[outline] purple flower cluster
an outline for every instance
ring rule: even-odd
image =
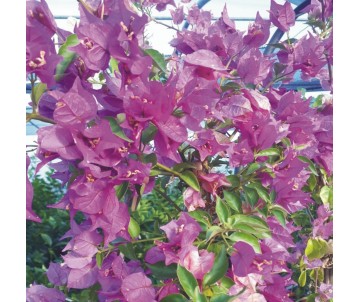
[[[125,0],[83,1],[79,4],[80,20],[72,33],[59,29],[45,1],[28,0],[27,5],[27,74],[35,76],[48,87],[34,105],[33,115],[54,123],[38,130],[37,156],[40,160],[37,170],[49,162],[55,169],[54,176],[67,186],[66,195],[53,207],[69,211],[71,228],[62,238],[68,240],[61,263],[51,263],[46,274],[52,284],[70,289],[85,289],[99,283],[98,301],[160,301],[170,295],[180,300],[184,294],[195,301],[208,301],[212,296],[231,295],[235,301],[291,301],[292,289],[305,282],[291,279],[294,271],[311,276],[313,269],[318,274],[324,267],[324,258],[331,254],[327,243],[332,237],[331,185],[332,165],[332,104],[306,98],[299,92],[275,88],[274,83],[290,81],[297,71],[304,80],[319,78],[325,89],[332,88],[332,47],[331,24],[332,4],[328,1],[313,1],[308,10],[311,17],[323,23],[299,40],[279,42],[277,53],[266,56],[258,49],[268,41],[271,24],[286,33],[295,23],[295,14],[289,1],[281,5],[272,0],[268,20],[258,14],[246,32],[237,30],[225,7],[218,21],[212,22],[210,12],[195,7],[176,7],[174,0],[135,1]],[[151,192],[162,175],[179,179],[183,189],[182,212],[162,226],[152,246],[135,260],[125,256],[122,245],[140,243],[148,238],[141,231],[135,235],[132,229],[133,217],[142,195]],[[191,30],[176,31],[176,35],[170,43],[177,51],[167,60],[145,43],[144,29],[151,19],[146,14],[153,5],[160,11],[166,9],[169,4],[175,25],[186,19],[191,24]],[[27,301],[65,301],[65,295],[57,290],[34,285],[27,290]],[[155,265],[178,266],[177,278],[168,277],[159,282],[153,275]],[[316,278],[317,298],[320,302],[332,292],[331,286]],[[32,186],[27,178],[27,218],[37,222],[42,220],[31,210]],[[303,233],[301,215],[310,219],[311,233]],[[195,281],[184,282],[179,268],[185,269]],[[236,168],[237,173],[231,175],[223,170],[224,165]],[[62,51],[57,51],[54,42],[54,34],[62,45]],[[306,216],[311,207],[315,215]],[[67,44],[76,35],[75,43]],[[74,219],[79,213],[83,219]]]

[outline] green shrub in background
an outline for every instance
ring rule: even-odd
[[[46,206],[56,203],[62,198],[64,190],[59,182],[51,177],[53,171],[49,171],[43,176],[38,175],[31,181],[34,189],[33,209],[42,219],[42,223],[37,223],[27,220],[26,225],[26,283],[27,287],[32,283],[42,284],[48,287],[54,287],[48,280],[46,272],[50,262],[61,262],[61,257],[62,251],[69,239],[59,240],[69,229],[69,217],[68,212],[47,207]],[[181,188],[178,180],[173,180],[169,185],[165,186],[169,181],[168,176],[157,180],[155,187],[166,192],[166,198],[157,190],[142,196],[134,216],[137,223],[142,229],[146,230],[146,234],[150,239],[157,232],[159,227],[169,222],[177,212],[177,209],[184,207],[182,199]],[[97,291],[100,287],[96,285],[88,289],[82,290],[72,289],[68,296],[69,301],[75,302],[92,301],[97,301]],[[122,252],[131,259],[135,259],[146,250],[151,247],[151,242],[141,242],[131,249],[125,246]],[[158,274],[166,274],[166,269],[164,272],[161,267]],[[28,174],[33,175],[33,168]]]
[[[60,241],[61,238],[69,228],[69,217],[68,212],[45,207],[48,205],[56,203],[63,195],[63,189],[58,181],[51,177],[51,171],[48,171],[44,177],[36,176],[32,182],[34,191],[33,207],[35,211],[42,219],[42,223],[37,223],[27,220],[26,225],[26,268],[27,272],[26,279],[27,287],[34,282],[41,284],[50,284],[45,273],[51,261],[60,261],[59,256],[67,241]]]

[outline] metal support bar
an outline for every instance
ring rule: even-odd
[[[247,22],[255,21],[255,18],[251,17],[233,17],[235,18],[231,18],[231,20],[240,22],[243,21],[249,21]],[[56,20],[66,20],[71,17],[74,18],[79,19],[79,16],[61,15],[54,16],[55,21]],[[169,16],[157,16],[159,17],[154,17],[154,19],[161,21],[172,21],[172,18]],[[306,19],[299,19],[296,21],[302,21],[304,22],[308,20]],[[214,21],[219,19],[215,17],[212,17],[211,20]],[[264,20],[270,20],[265,18]]]
[[[264,52],[265,55],[268,55],[274,52],[276,48],[270,45],[278,43],[284,34],[284,32],[279,29],[277,29],[273,36],[271,38]],[[311,0],[306,0],[303,2],[298,6],[294,9],[295,13],[295,19],[304,14],[305,13],[301,11],[305,8],[311,3]]]

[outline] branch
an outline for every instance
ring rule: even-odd
[[[172,26],[157,20],[156,19],[149,16],[150,20],[155,22],[156,23],[164,26],[170,29],[174,30],[178,32],[180,32],[180,30]]]
[[[328,54],[325,54],[325,55],[327,62],[328,69],[329,75],[329,84],[332,85],[333,79],[332,71],[332,67],[330,62],[330,58],[329,58]]]
[[[150,238],[146,239],[134,240],[130,242],[133,244],[145,242],[153,241],[158,240],[165,239],[165,236],[161,236],[161,237]]]
[[[93,15],[94,15],[94,12],[88,4],[85,4],[87,3],[83,0],[77,0],[87,11]]]
[[[32,108],[32,113],[36,113],[36,105],[34,91],[34,87],[36,80],[36,75],[35,78],[33,74],[30,75],[31,90],[31,94]]]
[[[182,208],[181,210],[174,201],[163,192],[160,190],[156,188],[153,189],[161,195],[161,196],[175,207],[177,211],[181,212],[182,210]]]
[[[26,122],[29,122],[31,120],[38,120],[43,122],[52,124],[56,124],[56,122],[52,119],[42,116],[36,113],[27,113],[26,116]]]
[[[157,163],[156,162],[155,167],[157,167],[172,174],[178,176],[176,177],[181,177],[181,174],[173,170],[168,167],[166,167],[166,166],[159,163]]]

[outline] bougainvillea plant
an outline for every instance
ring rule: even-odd
[[[31,284],[27,290],[27,301],[74,301],[69,298],[72,292],[95,289],[97,301],[160,302],[287,301],[332,301],[332,0],[314,0],[304,9],[308,17],[309,31],[300,39],[290,37],[289,30],[295,23],[296,15],[290,2],[269,1],[268,16],[257,15],[246,31],[237,30],[225,5],[219,19],[214,21],[210,12],[188,4],[191,0],[79,0],[80,18],[71,33],[59,28],[45,1],[27,0],[27,27],[26,70],[32,87],[31,98],[32,112],[27,114],[27,121],[34,119],[50,123],[38,130],[36,155],[40,161],[35,171],[48,164],[56,171],[53,175],[67,189],[64,198],[50,206],[69,212],[70,228],[61,238],[66,242],[60,261],[49,264],[47,276],[53,287]],[[165,56],[146,42],[146,27],[152,22],[160,22],[151,16],[155,9],[159,11],[169,9],[174,25],[165,25],[175,32],[170,44],[174,49],[173,55]],[[296,75],[305,80],[318,79],[327,95],[322,94],[315,98],[305,96],[304,91],[288,91],[278,84],[291,82]],[[271,26],[287,33],[287,39],[273,45],[275,52],[266,56],[262,50],[268,43]],[[160,223],[141,214],[144,201],[167,213]],[[41,218],[31,209],[32,193],[31,182],[27,179],[27,218],[41,224]],[[181,194],[175,201],[168,191],[175,187]],[[181,29],[178,25],[187,20],[189,27]]]

